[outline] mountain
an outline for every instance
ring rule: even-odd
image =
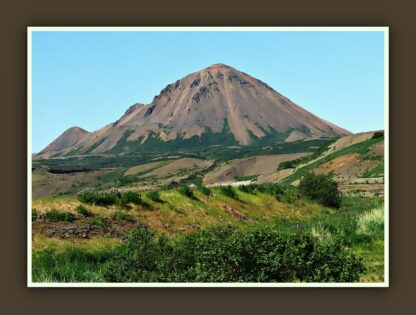
[[[165,87],[149,105],[139,104],[132,105],[119,120],[91,133],[67,130],[42,151],[40,155],[53,151],[55,155],[66,155],[112,153],[125,153],[153,149],[168,149],[212,144],[233,145],[267,144],[296,141],[308,139],[331,138],[350,134],[349,132],[316,116],[295,104],[263,82],[224,64],[216,64],[191,74]]]

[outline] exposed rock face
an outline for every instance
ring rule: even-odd
[[[154,99],[150,105],[136,104],[129,108],[119,120],[94,132],[77,137],[72,141],[66,141],[60,146],[55,143],[59,138],[44,150],[59,149],[64,155],[73,151],[86,151],[90,154],[107,152],[115,147],[123,140],[123,144],[133,141],[143,144],[150,139],[166,142],[180,139],[185,140],[209,134],[219,134],[226,130],[234,139],[236,144],[245,145],[251,144],[265,137],[275,136],[281,142],[288,138],[288,141],[316,138],[341,136],[350,134],[349,132],[323,120],[295,104],[263,82],[224,64],[216,64],[189,75],[165,87]],[[64,133],[61,137],[65,138]]]

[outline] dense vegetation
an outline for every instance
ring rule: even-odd
[[[319,216],[288,220],[277,217],[268,223],[262,222],[253,222],[244,224],[239,227],[226,225],[185,233],[175,238],[170,238],[138,222],[136,228],[126,235],[122,245],[113,248],[94,251],[71,247],[65,250],[57,251],[52,248],[35,252],[33,258],[33,280],[43,282],[52,281],[75,282],[80,281],[109,282],[291,282],[357,282],[365,271],[372,276],[382,274],[383,266],[379,264],[383,256],[382,244],[384,224],[381,198],[343,197],[340,210],[331,210]],[[281,199],[297,196],[297,188],[269,184],[264,185],[251,185],[238,189],[251,194],[266,193]],[[134,222],[134,218],[125,211],[117,211],[112,214],[112,219]],[[235,189],[229,187],[226,189],[236,193]],[[89,220],[95,220],[100,216],[94,216]]]
[[[302,178],[300,182],[299,189],[300,194],[306,197],[319,202],[325,206],[330,207],[339,208],[341,203],[341,194],[338,188],[338,184],[332,180],[330,174],[326,175],[316,175],[312,173],[308,173]]]
[[[282,221],[269,226],[256,226],[244,231],[227,226],[205,230],[183,236],[177,239],[170,239],[162,234],[158,234],[140,223],[127,237],[123,245],[112,250],[86,251],[71,248],[60,253],[49,249],[36,253],[33,258],[34,281],[94,281],[117,282],[300,282],[356,282],[365,268],[362,261],[354,254],[346,240],[335,235],[324,239],[316,231],[299,228],[294,228],[292,223]]]
[[[86,191],[78,194],[78,199],[82,202],[89,204],[92,204],[102,206],[118,205],[122,207],[126,207],[131,203],[137,205],[144,205],[140,194],[135,192],[130,191],[124,192],[115,191],[107,192],[96,192]]]
[[[45,213],[45,217],[48,221],[55,222],[64,221],[71,222],[75,220],[75,215],[69,212],[61,212],[56,209],[51,209],[51,210]]]

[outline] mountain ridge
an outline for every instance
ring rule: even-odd
[[[224,64],[219,63],[192,73],[168,85],[147,105],[137,103],[129,107],[125,113],[118,120],[90,133],[79,133],[75,141],[63,141],[66,131],[43,150],[41,154],[70,155],[74,152],[81,153],[99,154],[112,151],[116,153],[128,153],[158,142],[163,148],[168,142],[171,147],[176,142],[180,145],[195,145],[212,144],[218,141],[241,145],[250,145],[266,139],[277,142],[337,137],[352,133],[320,118],[297,105],[262,81]]]

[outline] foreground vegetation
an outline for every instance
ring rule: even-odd
[[[105,200],[112,200],[114,204],[105,207],[116,207],[110,216],[111,220],[134,222],[135,226],[124,238],[123,243],[97,249],[81,247],[74,244],[60,249],[55,246],[49,246],[33,251],[33,281],[38,282],[281,282],[334,282],[383,281],[384,242],[383,199],[379,197],[344,197],[339,200],[338,209],[316,204],[313,193],[306,184],[304,190],[272,184],[243,186],[238,189],[227,187],[208,189],[202,186],[195,189],[180,187],[176,190],[147,193],[145,197],[150,207],[142,208],[143,196],[130,194],[132,209],[116,208],[126,204],[119,202],[117,198],[107,194]],[[173,217],[167,213],[169,208],[179,220],[200,218],[198,228],[170,235],[159,229],[154,219],[144,220],[146,212],[153,217]],[[91,205],[88,209],[77,207],[79,216],[91,220],[91,211],[103,195],[93,193],[88,200]],[[319,177],[318,183],[331,183],[330,177]],[[334,191],[332,185],[323,185],[329,194]],[[224,203],[228,206],[224,209],[217,208]],[[121,199],[123,194],[114,192]],[[137,210],[141,215],[134,216]],[[317,202],[326,203],[318,198]],[[299,216],[298,211],[305,211]],[[256,215],[256,211],[264,212]]]

